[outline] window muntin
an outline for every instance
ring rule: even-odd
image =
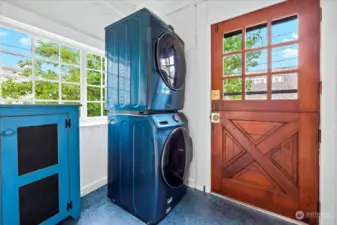
[[[81,71],[86,71],[87,64],[82,62],[81,58],[86,58],[86,53],[81,49],[59,43],[47,38],[41,38],[8,28],[0,26],[0,104],[82,104],[85,108],[90,109],[93,107],[87,105],[86,91],[87,89],[85,74]],[[94,54],[88,55],[89,61],[88,66],[93,70],[97,69],[100,75],[99,82],[92,84],[100,87],[97,95],[95,91],[95,96],[99,96],[99,108],[99,113],[93,113],[94,116],[99,116],[106,115],[103,105],[105,88],[100,86],[105,84],[105,58]],[[87,113],[82,114],[83,118],[87,116]]]
[[[298,60],[298,19],[296,14],[288,17],[262,23],[243,28],[235,31],[224,34],[222,63],[223,67],[223,100],[260,100],[297,99],[297,82]],[[288,77],[291,73],[291,79]],[[244,35],[244,40],[241,39]],[[242,92],[243,88],[246,91]]]

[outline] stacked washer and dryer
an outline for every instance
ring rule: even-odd
[[[108,196],[111,200],[148,224],[155,224],[168,214],[184,195],[186,191],[185,182],[192,157],[192,145],[188,130],[187,120],[183,113],[179,112],[184,107],[184,98],[186,67],[184,52],[184,43],[174,31],[172,27],[168,25],[147,9],[143,9],[107,27],[106,32],[107,82],[107,89],[106,108],[109,112],[108,141]]]

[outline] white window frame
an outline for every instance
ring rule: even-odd
[[[86,74],[87,68],[87,61],[86,63],[87,56],[86,52],[105,58],[105,52],[101,50],[79,42],[70,39],[35,27],[4,17],[0,17],[0,26],[19,32],[26,34],[30,36],[32,40],[32,63],[35,64],[35,40],[37,39],[48,40],[56,43],[60,46],[66,46],[72,48],[80,49],[80,104],[82,105],[80,109],[81,113],[81,120],[85,122],[92,119],[94,121],[99,121],[99,117],[87,117],[87,78]],[[32,68],[32,82],[34,83],[32,91],[33,95],[33,99],[32,102],[35,103],[35,65]],[[60,73],[59,76],[59,84],[61,88],[62,83],[68,83],[65,81],[60,82],[62,78]],[[62,97],[59,91],[59,100],[48,100],[51,101],[55,101],[62,102]],[[101,107],[101,115],[103,115],[105,105],[103,102],[103,107]],[[105,86],[106,84],[107,74],[104,70],[105,74]],[[106,121],[106,116],[100,116],[103,120]],[[104,93],[101,93],[101,101],[102,99]],[[68,100],[74,102],[77,100]],[[105,64],[105,69],[106,71],[107,66]],[[58,67],[61,68],[61,63]],[[60,54],[59,58],[62,56]],[[104,61],[107,63],[107,60]]]

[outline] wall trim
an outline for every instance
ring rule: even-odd
[[[90,193],[107,184],[107,177],[103,177],[105,178],[102,178],[93,182],[82,187],[81,188],[81,197]]]

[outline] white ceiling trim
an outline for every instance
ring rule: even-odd
[[[120,10],[112,4],[105,0],[100,1],[94,0],[85,0],[87,1],[96,7],[105,14],[111,14],[111,11],[108,9],[111,9],[122,17],[126,16],[126,13]],[[109,8],[106,8],[107,7]]]

